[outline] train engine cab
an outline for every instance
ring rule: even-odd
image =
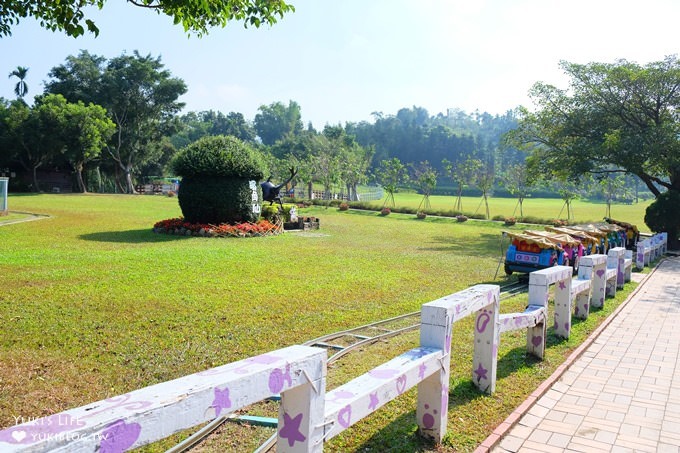
[[[511,232],[503,232],[511,239],[511,243],[506,253],[504,269],[506,274],[510,275],[514,272],[527,273],[565,263],[566,254],[563,248],[559,245],[543,237]]]

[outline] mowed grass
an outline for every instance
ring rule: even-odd
[[[523,204],[523,215],[546,219],[567,219],[567,210],[562,199],[534,198],[527,198]],[[644,223],[645,208],[654,200],[646,200],[631,204],[611,204],[611,217],[637,225],[640,231],[649,232],[649,228]],[[572,201],[572,215],[575,223],[584,222],[601,222],[606,215],[606,206],[605,202],[595,203],[580,199]],[[491,218],[498,215],[521,217],[517,199],[513,198],[496,198],[492,197],[488,199]],[[395,206],[418,208],[423,200],[423,195],[412,193],[395,193]],[[462,197],[463,212],[467,214],[485,214],[485,207],[481,197]],[[452,196],[430,196],[430,202],[432,209],[452,210],[458,197]],[[383,205],[384,200],[371,202],[373,206],[379,207]]]
[[[412,215],[380,216],[373,212],[314,208],[303,212],[321,218],[321,230],[308,233],[290,233],[268,238],[191,238],[153,234],[151,228],[156,221],[181,215],[176,199],[157,196],[94,195],[10,195],[10,209],[51,215],[48,219],[0,227],[0,427],[12,426],[17,419],[43,416],[212,367],[305,341],[324,334],[418,310],[422,304],[479,283],[505,282],[504,274],[494,279],[503,245],[501,238],[502,224],[434,218],[418,220]],[[490,397],[476,392],[471,381],[472,327],[469,318],[454,327],[449,432],[443,446],[434,446],[416,436],[414,390],[327,444],[326,451],[471,451],[624,299],[632,284],[584,322],[576,322],[569,341],[558,341],[552,334],[545,361],[539,362],[525,355],[523,333],[504,335],[500,346],[498,391]],[[329,389],[417,345],[417,332],[348,356],[329,370]],[[253,428],[229,427],[202,448],[209,451],[250,451],[258,444],[250,439]],[[523,310],[526,299],[518,297],[503,303],[503,312]]]

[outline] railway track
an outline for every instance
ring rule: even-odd
[[[350,352],[360,347],[409,332],[420,328],[420,311],[417,311],[350,329],[325,335],[303,343],[306,346],[324,347],[329,352],[327,363],[331,364]],[[214,420],[182,442],[167,450],[166,453],[182,453],[188,451],[200,443],[224,423],[229,420],[238,420],[240,416],[228,415]],[[528,284],[520,281],[501,286],[500,301],[505,300],[528,291]],[[261,445],[254,453],[266,453],[276,445],[277,436],[275,433]]]

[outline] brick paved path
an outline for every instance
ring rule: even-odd
[[[507,432],[492,452],[558,452],[569,451],[592,452],[680,452],[680,258],[670,258],[664,260],[613,318],[600,334],[536,402],[514,427]]]

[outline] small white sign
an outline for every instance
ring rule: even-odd
[[[256,181],[252,180],[250,180],[249,183],[249,187],[250,189],[255,191],[257,188]]]

